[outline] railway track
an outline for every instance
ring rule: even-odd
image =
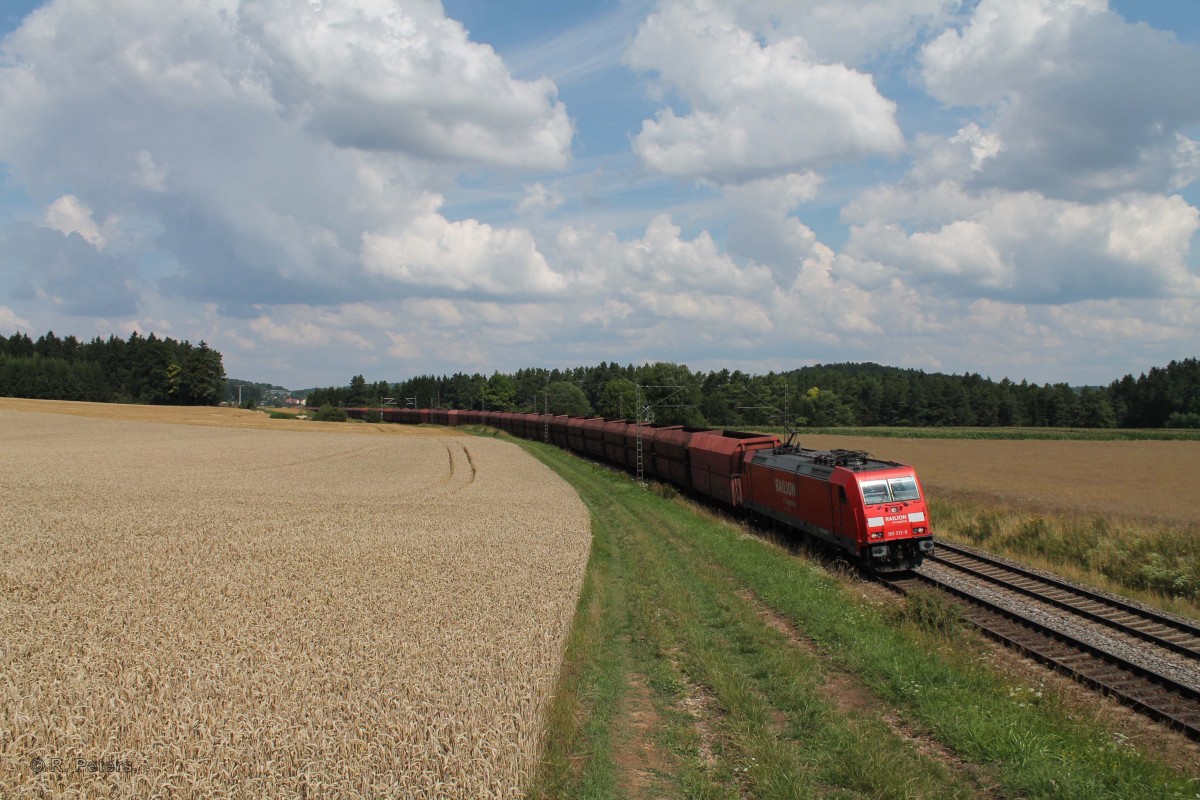
[[[962,617],[991,637],[1200,741],[1200,626],[994,558],[981,552],[939,542],[936,554],[919,570],[882,580],[894,590],[905,593],[917,587],[932,585],[964,601]]]

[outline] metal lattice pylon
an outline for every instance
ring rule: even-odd
[[[658,408],[691,408],[695,405],[689,403],[677,404],[665,404],[682,391],[684,387],[669,385],[650,385],[643,387],[639,384],[635,384],[636,411],[637,441],[636,451],[637,457],[637,479],[639,483],[644,483],[644,472],[643,449],[642,426],[643,422],[653,423],[653,409]],[[661,389],[672,389],[670,393],[655,403],[642,405],[642,388]]]

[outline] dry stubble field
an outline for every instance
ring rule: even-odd
[[[931,494],[963,494],[1037,510],[1120,517],[1176,523],[1195,523],[1195,506],[1200,479],[1200,443],[1189,441],[1101,441],[957,440],[878,438],[802,434],[798,440],[806,447],[868,450],[878,457],[912,464]]]
[[[131,407],[101,407],[102,419],[73,416],[96,412],[86,404],[40,404],[58,413],[32,413],[28,401],[0,401],[0,797],[408,797],[518,797],[538,753],[542,715],[555,683],[590,544],[587,511],[565,483],[509,443],[404,429],[281,421],[234,410],[148,410],[164,424],[131,421]]]

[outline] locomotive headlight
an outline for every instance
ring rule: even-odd
[[[884,531],[874,531],[869,533],[869,538],[873,540],[884,539]]]
[[[913,533],[920,535],[926,532],[926,527],[913,527]]]

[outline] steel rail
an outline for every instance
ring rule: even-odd
[[[905,595],[917,587],[930,585],[964,600],[969,604],[963,611],[963,619],[979,628],[984,634],[1101,692],[1195,739],[1200,741],[1200,691],[1072,636],[1052,629],[1023,615],[998,606],[965,590],[945,583],[932,576],[915,572],[900,576],[879,576],[880,582]]]
[[[1092,590],[1000,560],[985,553],[939,541],[938,550],[927,560],[963,573],[1109,627],[1124,634],[1200,661],[1200,626],[1162,614]]]

